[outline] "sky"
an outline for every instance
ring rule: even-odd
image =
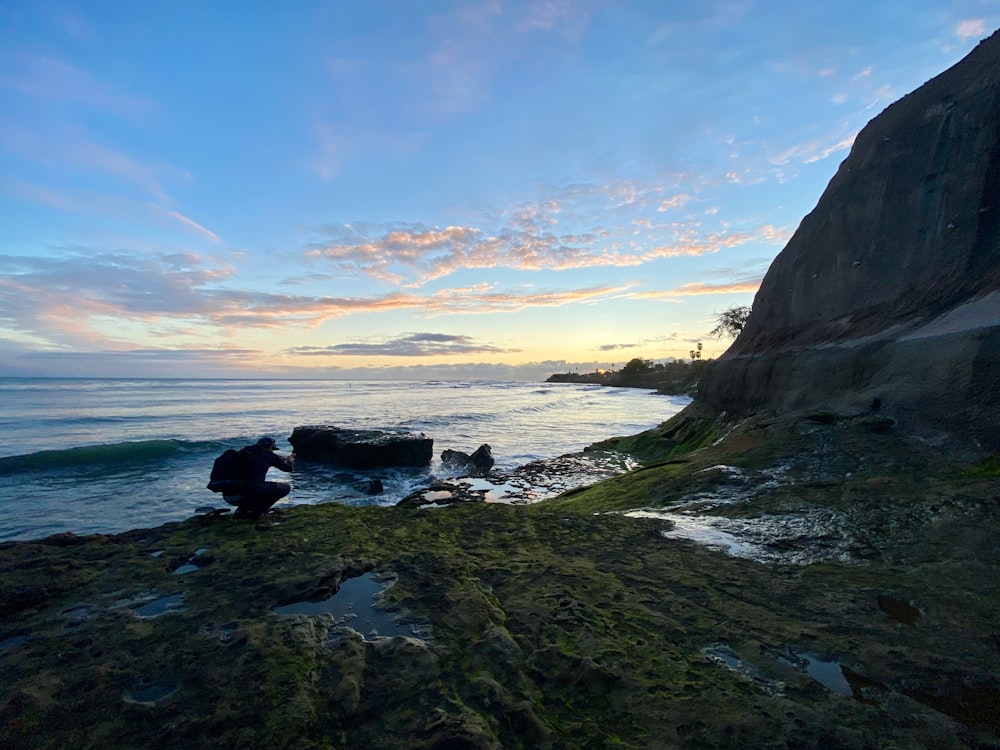
[[[706,358],[720,355],[731,341],[709,338],[715,313],[750,303],[768,266],[815,204],[862,127],[892,103],[955,63],[1000,26],[1000,0],[875,0],[808,3],[792,0],[300,0],[292,2],[0,0],[0,377],[197,377],[541,380],[553,373],[618,368],[636,356],[658,362],[687,357],[700,341]]]

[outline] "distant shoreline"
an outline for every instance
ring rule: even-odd
[[[559,373],[551,375],[545,382],[554,383],[572,383],[589,384],[613,387],[641,388],[655,391],[657,395],[676,395],[695,396],[706,361],[678,362],[659,365],[648,371],[642,372],[617,371],[613,370],[582,373]]]

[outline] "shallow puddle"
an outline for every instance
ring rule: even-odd
[[[132,607],[137,617],[144,619],[151,619],[172,612],[180,612],[185,610],[183,603],[183,594],[175,594],[158,598],[138,606]]]
[[[837,661],[824,661],[808,654],[801,654],[802,658],[807,661],[806,673],[812,678],[827,688],[844,696],[853,696],[854,691],[844,674],[841,664]]]
[[[65,610],[60,613],[62,617],[73,622],[81,622],[91,618],[99,611],[96,606],[88,604],[80,604]]]
[[[391,637],[399,635],[414,637],[414,631],[412,627],[398,623],[390,613],[384,612],[376,608],[376,597],[384,591],[390,584],[376,579],[374,574],[369,573],[343,581],[336,594],[322,601],[303,601],[277,607],[273,611],[280,615],[332,615],[338,624],[346,625],[358,632],[368,641],[378,637]]]
[[[759,687],[770,692],[779,692],[784,688],[778,677],[788,680],[788,668],[804,674],[830,690],[846,697],[858,697],[852,682],[848,681],[848,676],[864,679],[849,670],[845,670],[840,661],[823,659],[811,653],[789,650],[768,665],[761,667],[756,666],[744,658],[737,652],[724,644],[716,643],[702,648],[703,654],[754,683]]]
[[[659,511],[636,510],[628,512],[623,515],[633,518],[651,518],[669,522],[671,527],[661,532],[664,538],[690,540],[707,547],[720,549],[733,556],[761,560],[767,556],[765,551],[757,545],[741,539],[729,532],[721,529],[711,520],[705,517],[697,517]]]
[[[6,653],[15,649],[30,638],[26,634],[21,636],[13,636],[0,641],[0,653]]]
[[[453,498],[453,493],[449,490],[436,490],[423,493],[423,499],[430,503],[436,503],[440,500],[449,500]]]
[[[507,482],[494,482],[487,479],[473,479],[468,480],[470,491],[481,493],[485,502],[503,502],[510,503],[518,499],[516,496],[520,491],[515,485]]]
[[[181,575],[197,571],[204,566],[199,564],[198,558],[208,552],[208,548],[198,548],[188,559],[186,563],[182,564],[172,571],[172,575]]]
[[[704,520],[682,517],[678,516],[673,522],[673,527],[662,532],[662,536],[669,538],[687,539],[707,547],[713,547],[722,549],[730,555],[738,557],[754,557],[753,545],[747,543],[730,533],[717,528]],[[759,552],[756,556],[761,557]]]
[[[704,647],[701,651],[705,656],[714,661],[720,663],[733,672],[752,683],[760,689],[771,694],[779,694],[783,692],[783,687],[782,683],[766,675],[758,668],[746,660],[738,653],[724,644],[716,643]]]
[[[838,529],[838,517],[825,511],[815,510],[794,514],[769,515],[750,518],[729,518],[685,511],[676,513],[676,506],[671,506],[671,511],[656,509],[639,509],[624,513],[625,517],[662,520],[669,525],[661,533],[664,538],[689,540],[706,547],[720,550],[730,555],[763,563],[801,565],[828,559],[849,559],[850,536]]]
[[[136,687],[126,692],[123,697],[126,702],[147,706],[157,706],[167,702],[174,696],[178,694],[180,690],[179,686],[167,684],[152,684],[154,685]]]

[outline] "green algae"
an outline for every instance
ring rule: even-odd
[[[1000,460],[994,457],[990,457],[975,465],[964,469],[962,474],[972,477],[1000,477]]]
[[[592,445],[588,450],[603,450],[625,453],[646,464],[665,462],[704,447],[719,437],[726,425],[718,413],[696,401],[680,413],[658,427],[632,436],[612,438]]]
[[[684,440],[637,471],[533,506],[463,503],[429,512],[407,508],[296,506],[255,523],[214,515],[112,537],[70,537],[0,546],[0,642],[14,644],[0,651],[0,718],[8,745],[18,746],[481,748],[686,747],[998,747],[996,719],[990,713],[1000,667],[995,641],[998,491],[994,476],[969,473],[930,447],[842,420],[830,423],[754,420],[730,426],[717,419],[714,428],[703,423]],[[620,515],[625,509],[680,506],[742,523],[825,508],[851,553],[846,560],[766,565],[663,536],[663,521]],[[364,638],[331,615],[276,615],[275,606],[334,594],[345,580],[375,572],[396,578],[383,597],[388,608],[428,623],[433,637]],[[840,664],[853,695],[838,694],[787,662],[789,653]],[[182,597],[184,609],[139,621],[129,605],[150,596]],[[199,550],[210,550],[211,563],[192,575],[172,575]],[[907,624],[885,612],[885,603],[909,602],[921,616]],[[816,543],[776,538],[777,551]],[[742,673],[713,657],[725,653],[745,668]]]

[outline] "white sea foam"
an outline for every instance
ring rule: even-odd
[[[270,478],[292,483],[289,503],[393,504],[433,476],[448,477],[438,458],[445,448],[470,452],[485,442],[491,445],[498,471],[510,471],[529,462],[577,452],[593,442],[654,427],[682,409],[689,399],[654,396],[647,390],[596,388],[588,385],[520,382],[431,383],[351,381],[0,379],[0,539],[32,539],[63,531],[79,533],[110,532],[152,526],[189,517],[207,503],[225,507],[220,498],[204,489],[213,458],[226,447],[238,447],[267,434],[278,440],[280,453],[292,450],[286,440],[296,425],[329,424],[352,429],[406,430],[434,438],[434,460],[429,468],[361,473],[299,462],[291,477],[272,470]],[[385,493],[372,497],[360,493],[352,481],[375,476],[383,479]]]

